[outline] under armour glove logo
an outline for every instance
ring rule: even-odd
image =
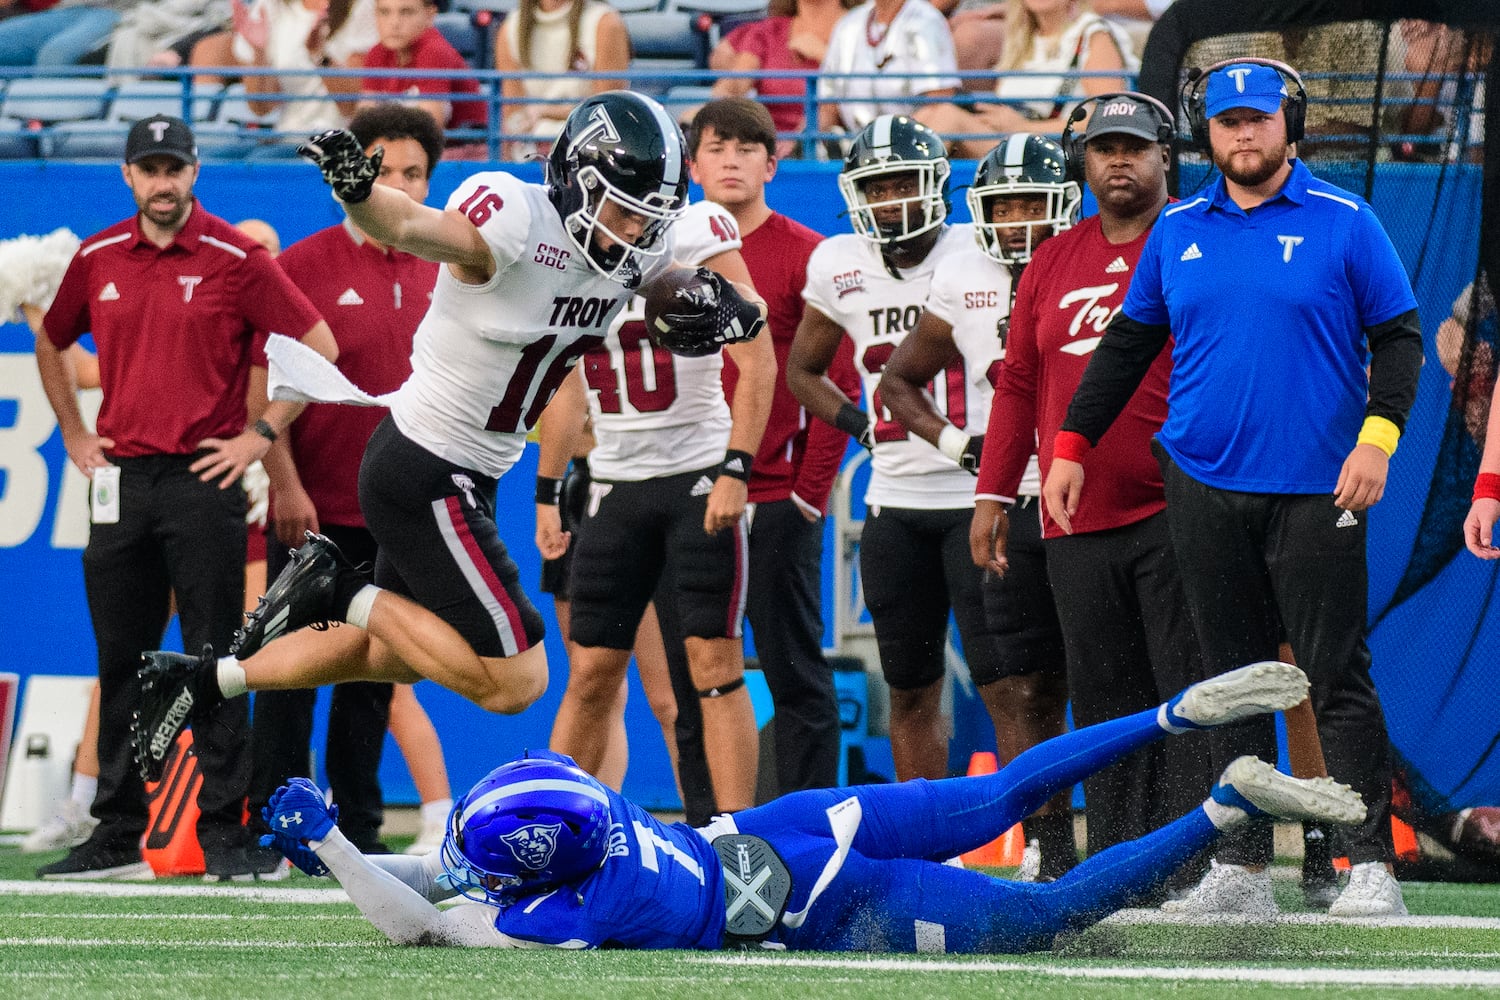
[[[378,146],[367,156],[357,138],[347,130],[336,129],[320,133],[297,147],[297,153],[315,163],[339,200],[347,204],[359,203],[368,199],[378,176],[384,153],[383,147]]]

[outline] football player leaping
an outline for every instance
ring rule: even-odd
[[[981,594],[982,571],[970,560],[968,537],[975,483],[972,474],[927,442],[913,437],[886,410],[877,389],[885,363],[921,317],[934,274],[956,266],[975,244],[971,225],[947,225],[949,165],[939,136],[907,117],[884,115],[857,135],[838,180],[855,232],[825,239],[810,256],[803,296],[807,305],[788,360],[787,385],[812,415],[845,430],[874,452],[860,552],[861,580],[877,638],[882,671],[891,689],[890,732],[897,779],[940,778],[948,775],[948,726],[940,710],[949,612],[954,611],[968,663],[978,665],[998,662],[997,634],[986,622]],[[984,412],[961,356],[952,358],[938,376],[935,403],[946,419],[961,430]],[[843,337],[853,340],[855,362],[863,381],[868,413],[851,404],[826,374]]]
[[[429,677],[493,712],[518,713],[540,697],[548,683],[542,619],[523,591],[494,521],[495,485],[523,448],[525,435],[580,356],[602,341],[611,320],[636,288],[672,268],[671,224],[683,213],[688,185],[681,132],[658,103],[635,93],[617,91],[592,96],[572,111],[549,157],[545,184],[529,184],[503,172],[478,172],[458,187],[443,211],[421,205],[393,189],[375,185],[381,157],[367,157],[351,134],[341,130],[319,134],[298,150],[316,163],[355,223],[382,243],[445,264],[414,343],[413,372],[367,447],[359,483],[361,509],[382,550],[371,583],[324,538],[311,538],[249,618],[229,656],[147,653],[142,673],[142,708],[135,727],[136,756],[146,778],[156,778],[192,704],[258,689],[298,688],[358,679],[410,682]],[[357,626],[307,631],[330,621]],[[269,644],[294,629],[295,638]]]

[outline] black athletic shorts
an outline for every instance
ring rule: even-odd
[[[983,573],[982,596],[987,623],[996,636],[997,655],[992,662],[968,662],[975,683],[981,686],[1006,677],[1042,672],[1061,677],[1067,672],[1065,650],[1047,570],[1039,513],[1040,500],[1036,497],[1020,496],[1010,512],[1006,551],[1009,568],[1003,577],[987,572]]]
[[[520,587],[519,572],[499,536],[494,516],[496,480],[442,459],[404,437],[389,416],[376,429],[366,449],[359,474],[359,501],[368,526],[379,546],[374,578],[376,585],[411,598],[453,626],[481,657],[511,657],[539,643],[544,635],[543,619]]]
[[[926,510],[884,507],[871,509],[864,523],[860,544],[860,573],[864,596],[874,624],[883,674],[890,687],[906,691],[925,687],[941,679],[946,669],[944,656],[950,608],[956,620],[966,659],[972,672],[981,672],[998,659],[995,635],[986,620],[981,592],[982,570],[972,562],[968,538],[972,508]]]
[[[684,636],[737,639],[742,635],[748,563],[748,533],[744,521],[713,536],[702,530],[707,501],[718,468],[714,468],[634,482],[593,480],[583,525],[573,544],[571,639],[583,646],[627,650],[633,648],[635,631],[662,578],[678,610]]]

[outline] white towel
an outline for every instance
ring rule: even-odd
[[[268,394],[270,399],[300,402],[324,402],[368,406],[390,407],[400,393],[400,389],[378,396],[372,396],[351,383],[331,362],[299,341],[279,334],[271,334],[266,347],[268,362]]]

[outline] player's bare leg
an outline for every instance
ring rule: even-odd
[[[597,776],[605,762],[609,744],[609,736],[621,687],[625,680],[631,651],[574,645],[567,686],[552,729],[550,749],[573,757],[580,767]]]
[[[893,760],[898,782],[916,778],[940,779],[948,776],[949,719],[942,714],[941,703],[943,678],[926,686],[908,690],[890,689],[890,735]]]
[[[685,643],[693,683],[699,694],[703,725],[705,753],[715,792],[716,807],[723,813],[753,807],[758,765],[758,739],[752,703],[744,683],[743,645],[740,639],[687,637]]]

